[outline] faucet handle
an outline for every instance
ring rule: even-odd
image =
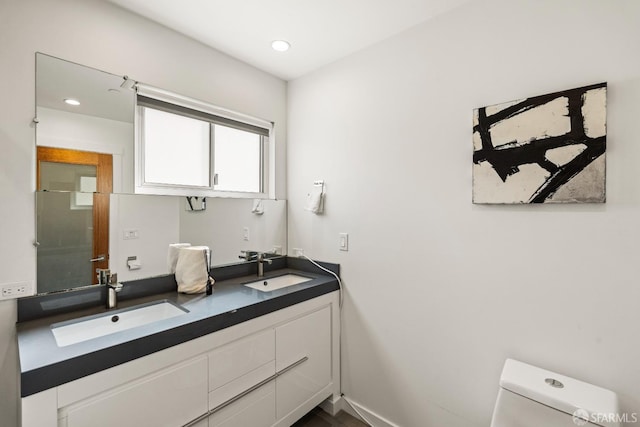
[[[116,292],[120,292],[122,290],[124,286],[122,283],[117,283],[111,283],[107,284],[108,287]]]
[[[241,250],[241,255],[239,255],[240,260],[241,259],[245,259],[247,261],[251,261],[257,258],[258,254],[258,252],[257,251],[249,250]]]
[[[257,254],[257,258],[258,262],[263,263],[267,262],[270,266],[272,264],[272,260],[264,256],[268,254],[263,252],[258,252]]]
[[[112,275],[109,269],[103,269],[97,268],[96,271],[96,275],[98,280],[98,284],[102,285],[106,285],[110,283],[112,279]]]
[[[117,273],[114,273],[110,275],[110,279],[108,284],[106,285],[115,290],[115,292],[119,292],[123,289],[123,284],[118,282],[117,279]]]

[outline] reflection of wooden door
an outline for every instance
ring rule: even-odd
[[[91,277],[95,278],[95,268],[109,268],[109,195],[112,191],[112,155],[47,147],[37,147],[37,189],[42,191],[41,178],[41,162],[60,163],[74,165],[96,166],[96,191],[93,195],[93,260],[103,256],[105,260],[91,262]]]

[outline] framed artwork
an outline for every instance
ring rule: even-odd
[[[607,82],[475,109],[473,119],[473,203],[484,204],[564,203],[605,203],[606,98]]]

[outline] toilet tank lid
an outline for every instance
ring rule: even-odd
[[[562,375],[511,359],[506,359],[500,381],[500,387],[566,413],[573,416],[578,410],[587,411],[583,415],[588,414],[588,420],[594,424],[609,427],[619,427],[619,407],[617,395],[612,391]]]

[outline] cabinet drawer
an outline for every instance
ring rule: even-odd
[[[240,377],[235,379],[228,383],[214,390],[209,393],[209,410],[212,410],[233,398],[245,392],[275,374],[275,362],[273,360]]]
[[[209,417],[209,427],[270,427],[275,423],[276,417],[275,386],[273,380],[237,401],[223,408]]]
[[[59,411],[60,423],[69,427],[114,427],[165,426],[169,427],[182,426],[207,410],[207,358],[203,356],[121,386],[70,406]]]
[[[246,375],[254,371],[275,359],[275,335],[274,330],[269,329],[226,345],[209,353],[209,391],[213,391],[236,379]]]

